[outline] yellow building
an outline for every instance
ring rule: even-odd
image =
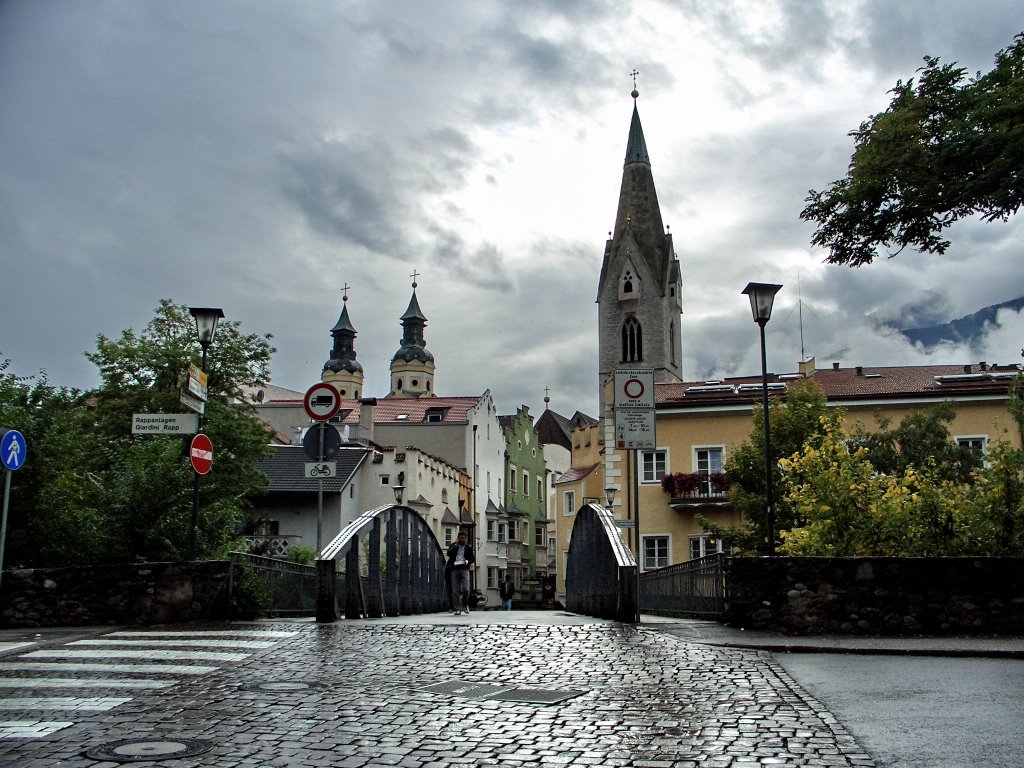
[[[719,380],[656,384],[656,451],[615,451],[612,436],[613,424],[606,421],[601,449],[605,470],[600,480],[591,480],[588,493],[605,503],[602,485],[611,484],[618,488],[613,508],[617,518],[631,519],[633,488],[638,488],[642,569],[662,567],[720,551],[721,543],[708,536],[694,518],[699,513],[727,527],[742,522],[715,481],[730,452],[750,437],[753,411],[762,407],[762,384],[760,375]],[[949,428],[952,439],[985,453],[989,442],[998,438],[1021,448],[1021,432],[1007,410],[1009,383],[1021,372],[1021,365],[993,366],[983,364],[959,366],[840,367],[839,363],[819,371],[811,358],[794,373],[769,376],[769,397],[786,397],[787,387],[797,380],[809,379],[822,389],[829,405],[845,409],[847,428],[859,423],[867,430],[878,429],[877,416],[885,416],[895,426],[905,415],[948,400],[956,403],[957,416]],[[662,477],[678,472],[696,475],[689,490],[669,496],[662,489]],[[570,533],[559,526],[559,543],[567,546]],[[577,461],[574,450],[573,467],[585,467],[590,453]]]

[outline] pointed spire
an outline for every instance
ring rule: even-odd
[[[615,248],[622,247],[627,236],[635,240],[640,256],[645,260],[662,289],[667,278],[666,265],[671,258],[663,224],[648,153],[636,103],[639,93],[633,85],[634,106],[629,133],[617,214],[611,244]]]
[[[354,349],[354,340],[357,334],[356,330],[350,320],[347,305],[348,298],[347,293],[350,287],[346,283],[343,288],[343,308],[338,320],[330,332],[334,340],[329,359],[324,365],[323,372],[339,373],[346,372],[354,374],[362,372],[362,367],[356,360],[356,353]]]
[[[635,99],[639,92],[634,89],[634,106],[627,145],[625,160],[626,165],[633,163],[644,163],[650,166],[650,161]]]

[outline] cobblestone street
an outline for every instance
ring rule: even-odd
[[[12,649],[0,662],[4,704],[0,716],[0,765],[40,768],[55,766],[117,766],[131,759],[133,765],[206,766],[404,766],[418,768],[464,765],[515,767],[544,765],[724,768],[728,766],[870,766],[874,764],[830,714],[801,690],[767,652],[697,644],[654,629],[550,614],[535,623],[519,612],[506,622],[491,613],[483,624],[466,617],[441,616],[422,623],[355,622],[238,624],[101,633],[87,639]],[[148,740],[152,758],[128,750],[107,760],[96,748],[132,739]],[[196,742],[206,751],[191,757],[161,758],[163,745]]]

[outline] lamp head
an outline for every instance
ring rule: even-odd
[[[405,486],[400,484],[392,486],[392,489],[394,493],[396,504],[402,504]]]
[[[783,285],[750,282],[741,293],[749,296],[754,322],[762,326],[768,322],[770,318],[775,294],[781,289]]]
[[[609,486],[604,489],[607,502],[609,508],[613,506],[614,501],[617,489],[613,486]]]
[[[197,328],[197,336],[201,346],[206,347],[212,344],[219,319],[224,318],[224,311],[220,308],[205,308],[190,307],[189,311],[195,319]]]

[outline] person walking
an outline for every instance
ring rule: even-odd
[[[459,531],[456,542],[450,545],[447,551],[446,569],[450,572],[451,600],[451,609],[454,615],[469,614],[468,601],[471,584],[470,573],[471,568],[475,562],[475,554],[472,546],[468,542],[468,537],[466,531]]]
[[[499,592],[502,603],[502,609],[508,611],[512,611],[512,599],[515,593],[515,588],[511,573],[506,572],[504,580],[500,586]]]

